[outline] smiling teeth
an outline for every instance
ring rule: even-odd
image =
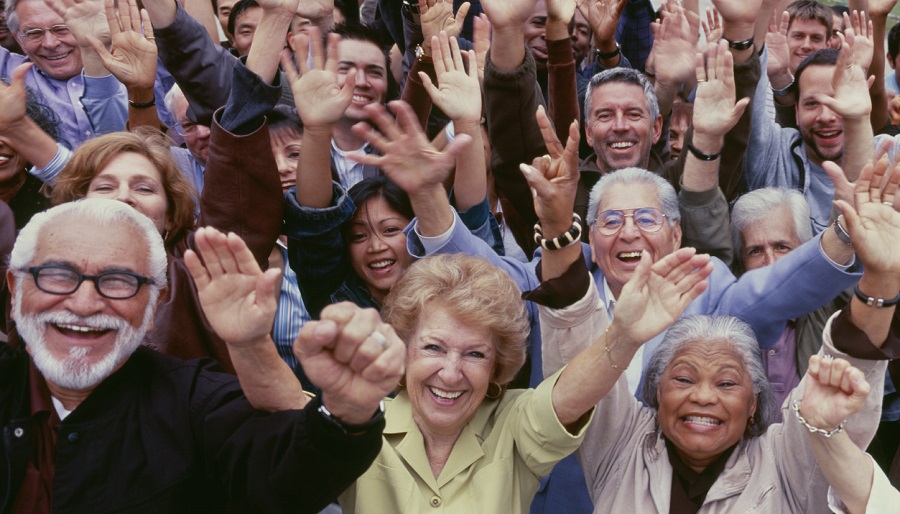
[[[621,258],[640,258],[642,252],[640,251],[633,251],[631,252],[622,252],[617,255]]]
[[[62,59],[68,56],[69,54],[70,53],[66,53],[58,56],[46,56],[45,59],[53,61]]]
[[[382,269],[387,267],[393,265],[395,261],[393,260],[383,260],[385,261],[380,261],[370,264],[369,267],[373,269]]]
[[[464,393],[460,392],[452,393],[447,392],[431,387],[428,389],[436,396],[440,398],[445,399],[452,400],[460,397]]]
[[[370,98],[366,97],[357,95],[353,95],[352,99],[354,100],[352,101],[363,102],[368,102]]]
[[[629,148],[635,145],[633,144],[635,143],[627,142],[615,142],[617,143],[612,143],[611,146],[613,148]]]
[[[85,333],[92,332],[100,332],[106,330],[101,328],[89,327],[76,325],[62,324],[58,324],[57,326],[63,329],[72,331]]]
[[[690,423],[706,425],[711,426],[716,426],[721,425],[721,421],[714,418],[707,417],[693,416],[688,416],[684,418],[685,422]]]

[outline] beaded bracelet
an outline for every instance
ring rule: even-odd
[[[582,219],[577,213],[573,213],[573,223],[571,227],[560,236],[550,239],[543,238],[541,223],[538,221],[534,226],[534,242],[547,250],[557,250],[574,245],[580,241],[582,234]]]
[[[842,421],[837,427],[829,431],[821,428],[816,427],[808,423],[806,419],[801,415],[799,411],[801,400],[798,399],[793,401],[791,408],[794,412],[797,419],[810,433],[816,433],[828,438],[840,433],[844,430],[844,424],[846,420]]]

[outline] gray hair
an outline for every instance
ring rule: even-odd
[[[9,269],[20,272],[30,266],[35,254],[37,243],[44,228],[61,219],[82,218],[84,230],[96,230],[106,227],[124,225],[133,228],[143,236],[148,248],[148,261],[152,280],[151,291],[155,292],[151,297],[154,301],[160,290],[167,285],[167,257],[163,241],[158,230],[149,218],[123,202],[105,199],[84,199],[76,201],[64,203],[33,216],[29,222],[19,233],[10,256]]]
[[[752,329],[748,324],[735,317],[723,316],[692,315],[679,319],[668,330],[662,342],[651,358],[647,368],[641,392],[644,403],[656,409],[660,408],[657,396],[660,381],[663,374],[677,354],[689,345],[704,341],[712,342],[721,341],[730,344],[741,360],[751,379],[753,393],[756,397],[757,408],[748,431],[750,437],[755,437],[764,433],[769,426],[776,421],[779,408],[773,393],[763,364],[758,342]]]
[[[173,118],[175,116],[174,109],[174,103],[177,97],[183,97],[185,96],[176,82],[169,90],[166,94],[164,98],[164,105],[167,111],[172,114]]]
[[[809,241],[813,236],[810,224],[810,208],[808,203],[800,192],[793,189],[769,187],[755,190],[740,197],[733,207],[731,218],[732,238],[739,260],[742,260],[742,234],[768,214],[781,207],[786,207],[790,212],[794,227],[795,234],[801,243]]]
[[[618,184],[626,185],[641,184],[648,184],[655,187],[662,212],[665,214],[670,226],[680,219],[679,203],[677,194],[670,183],[658,175],[642,168],[634,167],[628,167],[608,174],[604,174],[590,192],[588,211],[588,225],[593,225],[599,213],[599,207],[608,189],[612,186]]]
[[[6,0],[4,8],[4,12],[7,25],[11,32],[18,33],[20,28],[20,24],[16,10],[18,5],[22,1],[41,1],[39,0]]]
[[[660,115],[658,100],[653,86],[649,81],[644,74],[637,70],[627,68],[615,67],[617,68],[608,69],[594,75],[591,79],[586,90],[584,105],[584,119],[586,123],[590,120],[590,115],[592,107],[592,94],[595,89],[605,84],[612,83],[619,83],[632,84],[640,87],[643,89],[652,124]]]

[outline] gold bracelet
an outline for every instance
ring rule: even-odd
[[[620,367],[613,362],[610,352],[611,352],[608,341],[605,341],[605,353],[609,362],[610,366],[614,369],[620,372],[623,372],[627,370],[627,365],[624,369]],[[604,336],[608,337],[609,327],[608,325],[604,335]]]

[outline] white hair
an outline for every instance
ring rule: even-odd
[[[810,224],[810,208],[808,203],[800,192],[793,189],[769,187],[755,190],[740,197],[734,205],[731,215],[731,225],[734,248],[740,261],[742,261],[743,235],[746,230],[780,207],[787,208],[793,221],[794,231],[798,239],[802,244],[810,240],[813,236]]]
[[[671,184],[660,176],[642,168],[634,167],[628,167],[608,174],[604,174],[590,192],[587,225],[593,225],[599,213],[599,207],[608,189],[615,184],[629,185],[638,184],[648,184],[655,188],[659,201],[660,209],[665,215],[670,226],[681,219],[677,194]]]
[[[176,82],[169,90],[166,94],[164,98],[164,106],[168,112],[175,116],[174,112],[174,104],[177,98],[185,98],[180,88]]]

